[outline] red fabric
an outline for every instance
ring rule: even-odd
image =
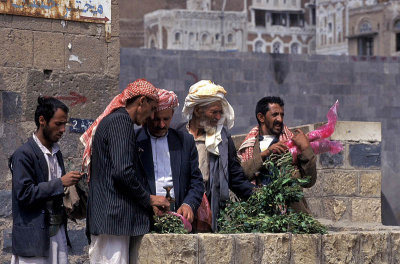
[[[242,162],[244,162],[253,158],[254,146],[255,146],[256,138],[259,134],[259,126],[256,126],[249,132],[243,142],[239,148],[238,153],[239,157],[241,158]],[[289,140],[293,137],[293,133],[290,131],[288,127],[284,125],[283,128],[282,132],[279,137],[279,141],[282,141]]]
[[[105,117],[111,113],[115,110],[121,107],[125,107],[127,100],[135,97],[140,95],[145,96],[149,98],[158,102],[158,89],[151,83],[144,79],[138,79],[127,86],[119,95],[115,96],[113,100],[109,104],[104,111],[85,132],[80,139],[83,144],[84,144],[85,148],[83,156],[82,166],[82,170],[89,167],[90,161],[92,140],[94,136],[96,129],[98,125],[102,120]]]
[[[163,89],[159,89],[158,94],[159,98],[159,102],[157,108],[157,112],[168,109],[173,109],[177,107],[179,105],[177,96],[174,92],[165,90]]]
[[[197,211],[194,225],[195,227],[195,231],[198,232],[211,232],[212,218],[212,214],[209,202],[208,201],[206,194],[204,193],[203,195],[202,202],[200,206]]]

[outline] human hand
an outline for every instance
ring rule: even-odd
[[[159,216],[161,216],[166,212],[161,210],[156,206],[152,206],[152,207],[154,214],[154,215]]]
[[[82,173],[78,171],[71,171],[69,172],[63,176],[61,178],[62,183],[64,187],[68,187],[77,184],[79,180],[83,174],[84,173]]]
[[[310,147],[310,145],[309,141],[307,137],[301,129],[296,129],[295,132],[294,136],[292,138],[293,141],[296,146],[302,151],[303,151],[309,147]]]
[[[177,211],[177,213],[182,215],[185,218],[191,223],[193,222],[194,218],[194,214],[192,209],[189,205],[185,204],[182,204]]]
[[[280,141],[268,147],[265,151],[261,152],[261,156],[263,160],[264,159],[268,157],[273,153],[277,154],[281,154],[285,153],[288,149],[288,148],[285,143],[287,141]]]
[[[164,212],[168,211],[170,207],[170,203],[167,199],[166,197],[162,196],[150,195],[150,204],[151,206],[156,207],[163,212]]]

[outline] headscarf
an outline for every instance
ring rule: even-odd
[[[226,93],[227,93],[223,87],[215,84],[209,80],[201,80],[190,87],[189,93],[185,99],[185,103],[182,112],[183,116],[187,121],[191,120],[195,106],[205,106],[215,102],[220,101],[222,105],[223,110],[223,114],[217,125],[216,130],[206,131],[206,139],[205,144],[208,151],[216,155],[219,155],[218,145],[222,141],[221,136],[221,131],[224,125],[229,129],[233,128],[234,122],[234,111],[232,107],[228,102],[225,97]]]
[[[118,95],[112,100],[109,104],[104,111],[85,132],[80,138],[80,142],[81,141],[85,147],[84,153],[83,155],[82,170],[89,167],[90,161],[92,142],[97,128],[102,119],[117,109],[126,106],[126,101],[137,96],[145,96],[157,102],[159,98],[157,93],[158,89],[151,83],[144,79],[138,79],[130,84]]]
[[[242,163],[248,160],[253,158],[254,147],[255,145],[256,139],[259,134],[259,126],[255,126],[257,127],[252,128],[250,132],[249,132],[241,145],[238,150],[238,155],[241,159]],[[291,139],[293,136],[293,134],[286,125],[283,125],[283,128],[281,133],[279,136],[279,141],[283,141]]]
[[[157,111],[156,109],[157,112],[168,109],[173,109],[179,106],[178,99],[177,95],[172,91],[168,91],[163,89],[158,89],[159,103],[158,101]]]

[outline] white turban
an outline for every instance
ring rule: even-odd
[[[234,111],[232,107],[228,102],[225,97],[226,91],[222,86],[214,84],[209,80],[201,80],[190,87],[189,93],[185,99],[184,106],[182,112],[183,116],[187,121],[191,120],[195,106],[205,106],[215,102],[220,101],[222,105],[223,110],[223,114],[217,125],[216,130],[211,131],[207,131],[206,138],[206,142],[205,142],[207,150],[219,156],[218,145],[222,140],[221,137],[221,131],[224,125],[229,129],[233,128],[234,122]]]

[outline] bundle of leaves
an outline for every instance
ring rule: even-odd
[[[309,182],[309,178],[300,179],[291,177],[295,171],[291,154],[288,152],[281,155],[272,154],[265,162],[259,177],[269,177],[271,183],[257,189],[247,201],[233,202],[229,202],[224,209],[221,210],[218,222],[220,233],[237,233],[260,232],[271,232],[278,233],[282,232],[303,233],[326,233],[326,228],[308,214],[302,213],[294,213],[290,206],[294,202],[300,201],[304,196],[303,191],[301,186]]]
[[[184,227],[182,220],[178,217],[174,215],[166,213],[165,215],[159,216],[154,215],[153,217],[154,221],[153,233],[159,233],[163,234],[170,233],[182,234],[186,234],[188,233],[186,229]]]

